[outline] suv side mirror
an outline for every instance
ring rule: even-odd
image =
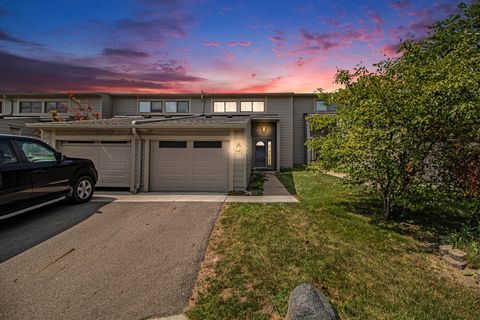
[[[56,151],[55,154],[55,158],[56,156],[57,161],[62,161],[64,158],[63,154],[60,152]]]

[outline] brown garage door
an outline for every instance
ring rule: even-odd
[[[63,141],[61,145],[61,152],[70,157],[86,158],[92,160],[98,172],[99,176],[97,186],[106,187],[130,187],[131,172],[130,165],[131,149],[130,142],[125,141],[111,142],[90,142],[86,141],[82,142],[67,142]]]
[[[150,152],[151,156],[150,161],[150,191],[183,191],[206,192],[224,192],[228,191],[229,164],[228,142],[224,141],[151,141]]]

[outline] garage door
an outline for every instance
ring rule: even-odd
[[[116,142],[62,142],[61,147],[61,152],[67,156],[72,157],[86,158],[93,161],[99,174],[97,186],[106,187],[130,187],[130,180],[131,176],[130,161],[131,154],[130,150],[130,142],[124,141]]]
[[[184,191],[207,192],[224,192],[228,191],[229,163],[228,142],[224,141],[151,141],[150,152],[151,156],[150,161],[150,191]]]

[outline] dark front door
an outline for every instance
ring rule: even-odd
[[[255,167],[258,168],[266,168],[267,166],[267,145],[265,141],[257,141],[255,145]]]

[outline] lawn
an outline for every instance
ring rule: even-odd
[[[461,275],[451,276],[449,270],[434,253],[440,236],[464,219],[461,210],[445,207],[425,213],[418,218],[405,218],[401,221],[384,223],[379,218],[381,202],[360,187],[345,187],[338,178],[310,172],[283,173],[280,178],[291,190],[295,190],[301,204],[230,204],[225,207],[214,230],[196,288],[193,301],[186,314],[191,319],[280,319],[286,315],[289,292],[297,285],[304,282],[313,284],[329,297],[343,319],[478,319],[480,312],[480,288],[463,283]]]

